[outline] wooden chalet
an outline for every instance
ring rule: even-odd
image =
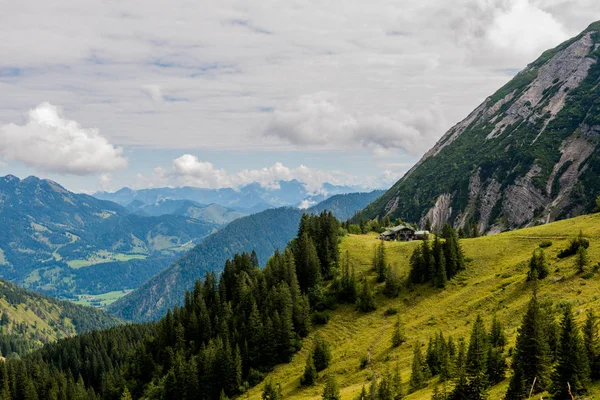
[[[391,241],[401,241],[424,240],[428,240],[429,236],[429,231],[417,231],[410,227],[405,225],[400,225],[393,227],[389,228],[378,236],[378,239],[382,240]]]

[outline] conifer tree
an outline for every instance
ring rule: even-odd
[[[315,346],[312,354],[316,371],[319,372],[327,368],[329,365],[331,358],[331,352],[329,344],[320,336],[318,334],[315,339]]]
[[[127,387],[126,386],[121,396],[121,400],[132,400],[132,397]]]
[[[391,377],[391,387],[393,400],[398,400],[402,399],[404,395],[404,391],[398,365],[396,365],[394,372]]]
[[[401,279],[398,273],[394,267],[388,266],[386,269],[386,275],[384,287],[383,292],[387,297],[392,298],[396,297],[399,295],[401,287]]]
[[[383,239],[374,249],[373,262],[373,268],[376,273],[377,277],[377,282],[384,282],[386,278],[387,267],[386,260],[386,251]]]
[[[433,245],[433,256],[435,264],[433,274],[433,282],[436,287],[441,288],[445,288],[447,279],[446,265],[446,261],[445,257],[444,250],[442,243],[438,236],[436,235]]]
[[[412,392],[419,390],[425,387],[429,379],[430,375],[429,369],[423,357],[420,344],[416,343],[414,347],[413,354],[413,358],[411,370],[410,387]]]
[[[300,287],[304,293],[307,293],[309,289],[315,286],[321,279],[321,267],[314,241],[305,231],[297,240],[294,247],[294,258],[296,261],[296,269],[298,280]]]
[[[301,386],[310,386],[314,384],[317,378],[317,373],[312,354],[309,354],[305,368],[304,373],[301,379]]]
[[[354,269],[350,262],[349,256],[349,252],[347,250],[342,264],[342,275],[340,281],[340,292],[338,296],[339,299],[344,302],[353,303],[356,301],[357,295],[357,290],[356,279]]]
[[[600,378],[600,344],[598,334],[598,325],[597,318],[591,308],[587,313],[583,331],[584,335],[584,342],[591,372],[591,377],[594,381]]]
[[[405,340],[404,334],[402,328],[400,319],[399,315],[396,322],[394,326],[394,330],[392,336],[392,347],[395,348],[400,346]]]
[[[543,279],[548,276],[549,273],[543,249],[534,250],[531,258],[529,264],[529,270],[527,280],[529,281],[533,279]]]
[[[517,338],[512,360],[513,376],[508,388],[515,387],[514,391],[507,392],[507,399],[518,399],[512,396],[518,395],[517,389],[533,385],[535,379],[535,385],[532,393],[538,393],[544,390],[549,384],[550,351],[546,334],[544,330],[543,317],[535,290],[522,321]],[[512,382],[513,379],[520,379],[524,382]],[[519,374],[516,373],[519,368]]]
[[[552,383],[550,391],[555,399],[567,399],[571,398],[571,394],[578,395],[586,392],[589,382],[590,370],[585,348],[580,336],[571,308],[567,307],[564,312],[561,326],[562,330],[561,335],[557,362],[552,377]]]
[[[333,374],[328,374],[326,377],[326,381],[322,397],[323,400],[341,400],[341,396],[337,381]]]
[[[357,396],[357,400],[368,400],[369,398],[365,387],[363,383],[362,389],[358,397]]]
[[[365,276],[358,295],[357,302],[357,306],[359,310],[363,312],[367,312],[374,311],[376,307],[374,294],[370,284]]]
[[[391,378],[389,371],[387,371],[379,382],[378,384],[377,397],[378,400],[393,400],[394,396],[392,389]]]
[[[587,248],[583,246],[579,246],[577,250],[575,261],[575,265],[579,273],[583,273],[589,262],[589,258]]]

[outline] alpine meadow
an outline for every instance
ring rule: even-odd
[[[0,400],[488,400],[600,399],[600,20],[599,5],[587,0],[425,1],[268,2],[95,2],[25,0],[2,6],[0,80],[0,187]]]

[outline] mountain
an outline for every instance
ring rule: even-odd
[[[361,210],[386,192],[382,190],[375,190],[368,193],[353,193],[334,195],[309,209],[314,213],[319,213],[326,210],[331,212],[340,220],[344,221],[352,217],[356,214],[357,210]]]
[[[324,183],[319,193],[313,193],[306,189],[304,184],[296,180],[279,181],[268,187],[264,187],[257,183],[249,184],[238,189],[229,188],[217,189],[209,189],[189,187],[169,188],[158,188],[135,190],[124,188],[112,193],[108,192],[98,192],[92,195],[99,199],[108,200],[127,206],[135,201],[147,205],[156,204],[162,200],[168,199],[173,200],[190,200],[203,204],[217,204],[243,212],[250,213],[246,210],[257,207],[262,211],[267,208],[287,206],[296,206],[305,201],[315,204],[330,196],[338,194],[356,192],[356,188],[348,186],[341,186]]]
[[[298,225],[303,213],[319,213],[329,209],[339,218],[346,218],[361,209],[381,193],[375,191],[370,193],[360,193],[334,196],[324,202],[304,211],[293,208],[285,208],[271,209],[235,220],[224,228],[208,237],[202,242],[179,259],[172,265],[145,283],[141,287],[110,305],[107,310],[118,316],[129,320],[140,321],[161,318],[168,309],[182,301],[185,290],[192,288],[196,279],[203,278],[207,271],[221,270],[226,260],[232,258],[235,253],[256,251],[259,261],[264,264],[277,248],[283,249],[297,233]]]
[[[10,282],[0,279],[0,312],[2,316],[0,320],[0,356],[5,357],[14,352],[21,355],[44,344],[62,338],[84,333],[93,330],[105,329],[119,325],[122,321],[100,310],[90,307],[84,307],[66,301],[62,301],[20,288]]]
[[[129,211],[138,215],[149,216],[176,215],[216,224],[223,225],[248,214],[213,203],[208,205],[201,204],[191,200],[182,200],[162,199],[155,203],[146,205],[139,200],[135,200],[126,207]]]
[[[132,214],[120,205],[83,194],[77,194],[70,192],[55,182],[31,177],[22,180],[9,175],[0,179],[0,275],[4,278],[33,289],[57,296],[67,296],[77,293],[100,293],[104,291],[131,289],[172,262],[176,255],[181,254],[218,228],[220,224],[202,221],[178,215],[168,215],[153,217]],[[114,274],[107,281],[106,270]]]
[[[544,53],[441,137],[436,145],[401,179],[386,193],[362,212],[364,219],[388,215],[423,224],[428,218],[436,228],[449,221],[456,227],[476,225],[481,232],[496,232],[553,221],[591,211],[594,200],[600,192],[600,116],[600,97],[597,92],[600,81],[600,22],[595,22],[579,35]]]

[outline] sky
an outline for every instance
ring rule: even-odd
[[[0,29],[0,175],[37,176],[52,179],[77,192],[186,185],[212,188],[235,187],[256,181],[267,187],[277,180],[298,179],[313,189],[325,182],[369,188],[387,188],[397,181],[445,132],[544,51],[579,33],[600,16],[597,0],[564,1],[560,0],[380,0],[362,1],[264,0],[257,2],[222,0],[122,1],[22,0],[3,4]]]

